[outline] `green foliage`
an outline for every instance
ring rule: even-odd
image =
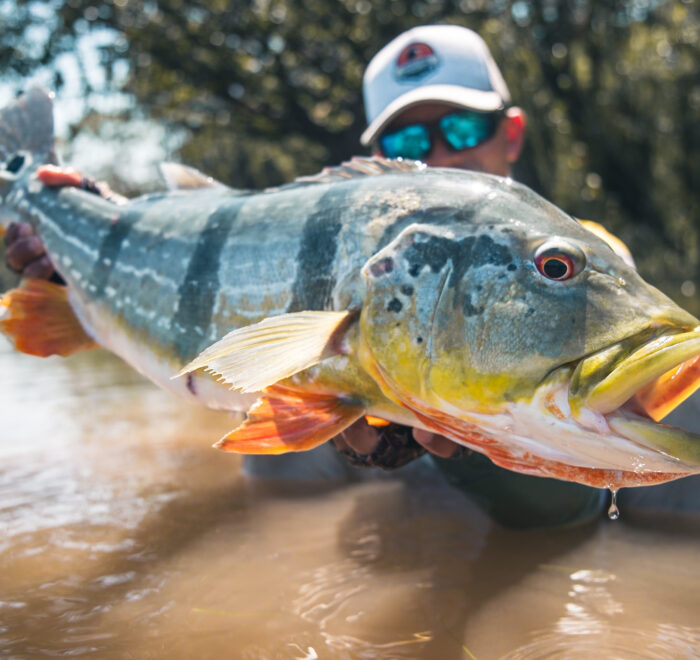
[[[25,0],[0,0],[0,66],[21,77],[52,63],[61,52],[76,52],[77,42],[105,27],[114,35],[99,48],[105,79],[96,82],[85,67],[81,83],[84,96],[122,86],[135,100],[135,109],[187,134],[179,155],[183,161],[235,186],[254,188],[278,184],[361,152],[358,138],[365,125],[361,94],[361,74],[372,55],[398,33],[417,24],[456,23],[475,29],[485,37],[502,69],[515,101],[527,110],[530,136],[516,176],[574,215],[599,220],[631,246],[643,274],[696,314],[700,313],[700,207],[696,190],[700,180],[700,14],[697,3],[650,0],[381,0],[230,1],[138,0],[33,2]],[[29,29],[50,20],[51,31],[43,36]],[[118,74],[127,64],[128,75],[122,84]],[[41,6],[55,8],[49,20]],[[60,87],[64,80],[57,74],[54,83]]]

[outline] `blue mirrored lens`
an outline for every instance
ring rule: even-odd
[[[443,117],[438,123],[445,139],[452,148],[459,150],[474,147],[490,138],[496,130],[496,115],[488,113],[460,112]]]
[[[401,157],[407,159],[418,160],[422,159],[431,149],[430,137],[426,126],[418,124],[404,127],[394,132],[383,135],[380,139],[380,144],[382,151],[387,158],[397,158]]]

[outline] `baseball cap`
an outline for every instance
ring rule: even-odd
[[[376,54],[368,65],[363,78],[363,93],[368,126],[361,136],[361,143],[366,146],[372,143],[389,123],[402,111],[414,105],[429,101],[445,102],[467,109],[487,112],[503,109],[510,101],[510,94],[503,78],[486,44],[478,34],[464,27],[451,25],[432,25],[413,28],[399,35]]]

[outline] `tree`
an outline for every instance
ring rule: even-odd
[[[50,4],[24,0],[0,0],[0,64],[18,80],[38,70],[59,90],[73,83],[62,73],[61,58],[77,53],[79,92],[86,101],[86,116],[79,125],[99,132],[104,120],[89,111],[105,93],[125,93],[133,102],[121,120],[145,114],[184,136],[177,156],[185,162],[235,186],[256,188],[280,183],[359,153],[359,136],[365,126],[360,89],[364,67],[375,52],[398,33],[414,25],[436,22],[458,23],[483,34],[501,66],[514,98],[529,115],[529,140],[516,176],[575,216],[598,219],[630,245],[642,274],[698,315],[700,304],[695,288],[700,280],[700,206],[695,188],[700,181],[700,88],[698,72],[700,42],[698,6],[691,2],[660,3],[649,0],[435,0],[312,0],[296,3],[279,0],[233,3],[223,0],[114,0],[95,5],[89,0],[54,0]],[[83,46],[90,38],[99,57],[99,67],[91,66]]]

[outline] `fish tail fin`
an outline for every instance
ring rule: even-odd
[[[0,160],[6,164],[20,152],[27,152],[35,157],[36,164],[51,163],[57,163],[54,147],[53,94],[38,86],[34,86],[5,107],[0,110]]]
[[[0,110],[0,209],[2,209],[5,196],[19,179],[24,179],[27,171],[32,171],[44,164],[58,164],[54,146],[53,95],[40,87],[35,86]],[[0,214],[0,225],[8,223],[12,218],[12,214]]]
[[[0,330],[8,336],[18,351],[41,357],[56,355],[66,356],[79,351],[96,347],[94,340],[86,333],[74,312],[68,300],[66,287],[43,280],[27,279],[20,286],[0,296]]]

